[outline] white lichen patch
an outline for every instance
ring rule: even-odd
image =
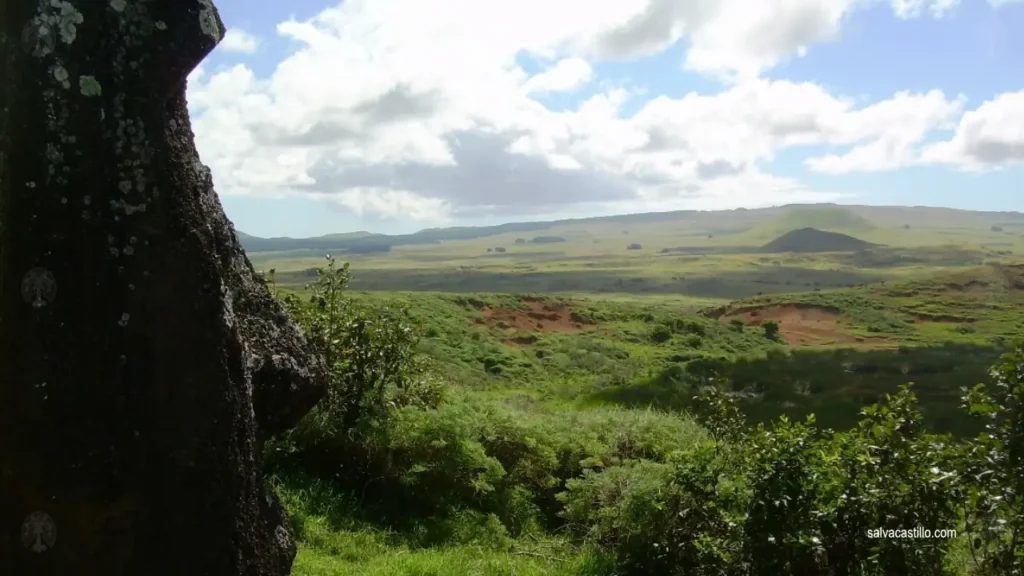
[[[215,9],[210,0],[198,0],[201,6],[199,16],[200,29],[203,33],[211,38],[216,42],[220,42],[221,38],[221,30],[217,18]]]
[[[167,26],[165,22],[163,21],[157,21],[155,24],[156,29],[160,31],[165,31],[167,30]]]
[[[127,313],[123,313],[118,323],[121,327],[125,327],[127,326],[130,319],[130,315]]]
[[[59,10],[59,14],[55,14],[50,17],[50,22],[56,26],[59,31],[62,41],[66,44],[70,44],[75,40],[77,33],[77,26],[83,22],[83,16],[70,2],[59,0],[50,0],[50,6],[55,9]]]
[[[63,43],[70,45],[77,37],[77,26],[84,21],[83,16],[71,3],[63,0],[41,0],[37,14],[28,23],[22,32],[22,40],[31,53],[37,57],[43,57],[52,53],[55,49],[58,36]]]
[[[69,75],[66,69],[59,65],[56,65],[52,70],[53,77],[66,89],[70,87],[70,82],[68,81]]]
[[[126,215],[132,215],[139,212],[146,212],[146,204],[142,203],[137,205],[132,205],[127,203],[122,200],[112,201],[111,200],[110,205],[112,211],[121,211]],[[119,217],[115,216],[115,220],[119,220]]]
[[[54,33],[50,28],[45,17],[41,16],[34,16],[26,25],[22,33],[22,42],[32,55],[36,57],[43,57],[51,53],[55,47],[56,41]]]
[[[109,4],[111,8],[117,12],[123,12],[126,7],[126,0],[110,0]]]
[[[63,160],[63,155],[55,145],[51,143],[47,143],[46,156],[49,163],[54,164],[60,164]]]
[[[92,76],[84,75],[79,78],[79,86],[82,95],[89,97],[102,95],[102,88],[98,81]]]

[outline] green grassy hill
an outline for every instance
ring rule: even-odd
[[[841,233],[824,231],[813,228],[807,227],[790,231],[761,247],[757,252],[764,253],[814,253],[837,252],[852,252],[874,247],[877,245]]]
[[[628,235],[665,239],[674,238],[697,240],[701,238],[746,234],[762,243],[787,231],[806,227],[850,233],[884,229],[942,229],[984,232],[994,226],[1001,227],[1010,234],[1024,232],[1024,214],[977,212],[939,208],[843,206],[822,204],[788,206],[760,209],[745,209],[714,211],[678,211],[541,222],[523,222],[481,227],[434,228],[403,235],[368,234],[364,233],[335,234],[313,238],[260,238],[240,233],[243,245],[250,252],[281,252],[295,250],[342,251],[365,242],[384,243],[394,246],[436,245],[442,243],[488,239],[512,244],[516,238],[529,238],[535,236],[563,236],[602,240]]]
[[[382,356],[401,349],[404,321],[419,326],[414,355],[438,380],[406,380],[387,401],[386,416],[340,434],[321,415],[310,418],[274,450],[279,485],[301,544],[294,574],[305,576],[343,574],[551,574],[605,576],[667,572],[623,564],[623,558],[657,558],[645,551],[632,552],[606,534],[636,534],[634,541],[646,542],[676,515],[671,494],[691,462],[698,466],[712,432],[694,420],[702,405],[693,399],[712,385],[728,393],[749,422],[761,424],[824,458],[839,458],[837,447],[814,436],[805,440],[777,420],[782,416],[800,420],[814,413],[817,427],[855,433],[865,405],[883,401],[913,380],[925,431],[950,433],[958,441],[978,432],[981,422],[964,417],[960,388],[987,380],[990,368],[1017,338],[1024,337],[1024,264],[996,263],[947,267],[925,264],[895,280],[833,290],[797,290],[724,301],[671,295],[406,292],[358,291],[345,293],[344,331],[356,330],[360,350],[379,349]],[[750,472],[769,471],[781,456],[758,444]],[[959,539],[948,556],[949,575],[970,576]],[[920,479],[901,471],[900,481],[933,487],[937,456],[923,465]],[[302,321],[314,327],[324,312],[314,299]],[[727,496],[715,492],[700,499],[724,505]],[[373,310],[370,324],[347,318]],[[827,459],[821,474],[842,470]],[[922,435],[914,446],[933,446],[936,442]],[[873,436],[863,442],[873,448],[885,440]],[[913,499],[893,495],[903,508]],[[769,337],[768,324],[778,326],[777,337]],[[673,513],[659,520],[662,508]]]
[[[296,576],[498,575],[631,576],[669,574],[687,561],[693,574],[855,574],[871,561],[859,517],[872,528],[886,523],[962,529],[961,537],[941,543],[928,569],[908,568],[903,559],[920,559],[918,541],[892,540],[877,573],[970,576],[971,554],[979,556],[951,504],[961,504],[934,470],[959,470],[968,483],[993,462],[967,443],[982,426],[962,409],[962,389],[989,380],[990,370],[1024,330],[1024,215],[930,208],[805,205],[752,210],[688,211],[430,230],[397,236],[351,233],[304,239],[240,238],[256,268],[274,271],[273,282],[311,335],[339,359],[332,385],[343,402],[322,406],[267,451],[299,542]],[[325,252],[351,263],[353,277],[322,276]],[[806,542],[819,542],[828,553],[812,555],[802,567],[779,567],[777,560],[804,555]],[[730,571],[690,544],[699,541],[731,558]],[[348,284],[341,300],[318,292],[328,277]],[[853,484],[859,497],[841,504],[834,489]],[[820,566],[849,556],[858,566]],[[865,415],[866,406],[887,402],[890,408]],[[797,502],[781,513],[765,502]],[[990,522],[1013,521],[1013,514],[999,511]],[[914,382],[912,401],[900,388]],[[756,558],[759,568],[738,565]]]
[[[780,234],[792,230],[807,228],[826,230],[861,231],[875,229],[876,225],[868,218],[859,214],[854,209],[839,206],[827,205],[816,206],[812,205],[790,208],[778,217],[759,224],[758,229]]]

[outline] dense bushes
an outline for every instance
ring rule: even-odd
[[[1021,549],[1024,521],[1024,354],[1016,353],[996,369],[993,397],[980,385],[964,396],[970,411],[991,421],[987,431],[972,441],[954,442],[948,437],[925,433],[911,386],[864,410],[860,425],[843,434],[816,428],[812,417],[804,424],[781,419],[774,426],[743,430],[733,399],[712,389],[702,398],[713,440],[676,455],[669,466],[616,468],[590,473],[570,483],[564,496],[567,516],[578,533],[613,549],[631,574],[804,574],[808,575],[969,574],[1024,574],[1024,553]],[[884,537],[915,529],[955,531],[956,537]]]
[[[994,371],[994,387],[973,387],[964,396],[968,411],[986,421],[986,430],[975,439],[957,440],[927,432],[911,386],[864,410],[859,423],[844,433],[819,428],[813,419],[747,426],[738,410],[723,358],[679,356],[656,376],[666,387],[686,381],[701,392],[692,418],[650,411],[618,409],[561,410],[447,386],[418,355],[419,330],[402,307],[358,306],[345,297],[349,269],[330,262],[310,288],[309,297],[281,296],[327,358],[333,373],[330,395],[294,430],[270,444],[269,462],[275,475],[331,491],[364,520],[404,533],[418,546],[472,541],[502,550],[519,537],[559,531],[614,557],[617,568],[596,574],[775,574],[842,575],[1021,574],[1024,526],[1024,354],[1009,355]],[[668,341],[678,334],[700,339],[711,334],[703,322],[669,320],[654,327]],[[957,538],[905,539],[872,537],[872,530],[916,529],[956,529]],[[559,352],[549,358],[598,364],[610,355],[628,353],[615,347],[590,347],[573,356]],[[323,534],[306,527],[299,536],[314,544]],[[296,503],[292,520],[305,522]]]

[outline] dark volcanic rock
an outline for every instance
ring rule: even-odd
[[[281,310],[247,260],[213,190],[211,175],[196,153],[184,96],[186,75],[213,49],[225,30],[210,0],[0,0],[0,526],[0,576],[85,574],[114,575],[278,576],[288,574],[295,552],[283,510],[261,475],[262,440],[295,424],[321,397],[327,377],[322,359],[311,352],[298,326]]]

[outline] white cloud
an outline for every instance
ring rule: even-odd
[[[447,204],[444,200],[433,198],[424,198],[411,191],[380,188],[353,188],[338,194],[333,200],[343,206],[350,209],[357,215],[373,214],[386,219],[403,219],[436,223],[450,220]]]
[[[646,2],[632,2],[644,6],[626,19],[603,27],[595,39],[576,42],[588,47],[591,55],[623,59],[657,53],[686,36],[691,44],[685,62],[687,69],[727,78],[753,76],[795,55],[801,55],[813,44],[838,39],[843,21],[858,9],[876,4],[877,0],[689,0],[650,0]],[[960,0],[887,0],[898,18],[915,18],[927,15],[939,17],[950,11]]]
[[[615,209],[625,211],[834,200],[834,192],[807,190],[797,181],[764,173],[764,168],[782,149],[795,146],[855,146],[843,156],[823,156],[807,162],[812,169],[829,172],[884,169],[909,163],[929,131],[952,125],[962,103],[939,92],[906,93],[863,107],[814,83],[763,79],[756,74],[811,44],[836,37],[846,14],[871,0],[700,0],[684,3],[671,0],[532,0],[481,2],[477,0],[348,0],[308,21],[281,23],[277,32],[301,46],[264,79],[241,65],[209,75],[199,69],[189,78],[189,100],[199,147],[221,194],[314,194],[358,213],[433,222],[493,214],[512,216]],[[591,64],[601,58],[623,58],[660,51],[686,34],[691,45],[685,66],[731,80],[719,93],[646,97],[638,90],[602,83]],[[574,109],[554,111],[533,98],[537,93],[598,88]],[[524,54],[553,64],[531,77],[516,62]]]
[[[589,63],[579,58],[567,58],[557,62],[554,66],[532,77],[526,82],[524,87],[527,92],[535,93],[552,92],[561,92],[573,90],[585,84],[591,80],[593,72]]]
[[[960,120],[953,137],[949,140],[930,145],[923,151],[921,158],[924,163],[953,165],[968,170],[979,170],[1014,163],[1024,163],[1024,90],[1012,93],[1005,93],[983,103],[975,110],[965,113]]]
[[[919,17],[926,13],[936,18],[940,18],[948,14],[959,5],[960,0],[892,0],[892,7],[895,14],[898,18],[906,19]],[[1006,0],[993,0],[997,2]]]
[[[218,47],[222,50],[247,54],[255,53],[259,46],[260,42],[259,38],[240,28],[229,28]]]
[[[954,120],[962,113],[964,98],[948,99],[937,89],[924,94],[914,94],[902,92],[890,99],[855,112],[848,116],[846,127],[850,134],[860,134],[858,140],[871,136],[876,136],[870,142],[859,145],[842,155],[831,154],[807,159],[804,164],[815,171],[835,174],[892,170],[914,164],[922,142],[929,133],[937,129],[952,128]]]

